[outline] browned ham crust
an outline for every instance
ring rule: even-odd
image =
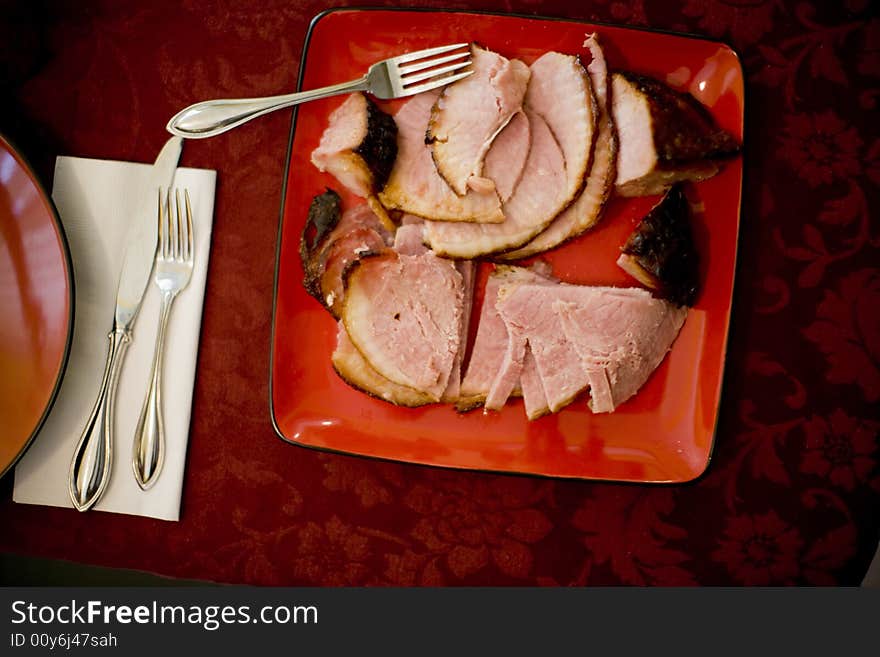
[[[616,263],[635,278],[658,293],[658,295],[680,305],[692,306],[695,302],[699,287],[699,275],[698,256],[693,237],[690,221],[690,206],[680,183],[671,188],[641,221],[622,248],[622,254]]]
[[[720,169],[721,161],[739,151],[739,143],[728,133],[718,127],[708,110],[689,94],[676,91],[658,80],[628,72],[615,72],[612,78],[612,112],[619,138],[618,170],[615,186],[617,193],[623,196],[644,196],[662,193],[676,181],[686,180],[699,181],[715,175]]]
[[[330,173],[345,187],[359,196],[366,198],[374,194],[385,185],[397,155],[397,128],[393,119],[362,93],[355,93],[348,97],[329,117],[329,124],[322,135],[319,145],[312,153],[311,160],[320,171]]]

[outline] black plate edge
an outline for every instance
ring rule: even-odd
[[[66,342],[57,377],[46,406],[37,424],[19,452],[4,469],[0,470],[0,479],[11,472],[29,448],[42,428],[54,405],[66,372],[73,340],[75,317],[75,281],[72,258],[68,240],[55,204],[43,183],[36,174],[29,160],[13,141],[4,134],[0,134],[0,138],[18,155],[47,204],[59,238],[64,256],[65,266],[69,282],[68,301],[68,328]]]

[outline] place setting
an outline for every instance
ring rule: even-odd
[[[35,441],[16,467],[14,501],[179,519],[200,328],[209,260],[216,172],[177,167],[186,141],[215,137],[282,108],[303,104],[295,113],[279,233],[270,381],[270,418],[280,438],[300,445],[441,466],[581,478],[649,482],[688,481],[704,472],[711,453],[725,351],[725,339],[707,341],[706,330],[725,336],[729,321],[741,170],[738,154],[743,112],[741,69],[734,54],[712,42],[610,27],[580,32],[567,23],[483,15],[489,48],[468,42],[466,29],[450,19],[434,27],[434,41],[392,42],[346,61],[326,56],[339,29],[357,42],[357,26],[379,17],[375,12],[340,12],[314,22],[306,42],[300,92],[273,97],[200,101],[176,113],[165,126],[171,135],[152,165],[58,156],[51,194],[70,251],[73,328],[62,379]],[[674,86],[662,78],[608,73],[617,52],[626,52],[630,67],[680,71]],[[644,166],[652,140],[688,164]],[[661,143],[672,136],[650,133],[651,112],[664,116],[685,147]],[[411,279],[436,292],[428,304],[403,292]],[[596,320],[610,303],[628,324]],[[664,44],[677,47],[667,63],[654,57]],[[557,94],[571,95],[574,114],[554,102]],[[712,412],[699,412],[698,382]],[[586,357],[598,348],[627,356]],[[417,443],[386,439],[416,433]],[[525,39],[536,22],[548,31]],[[533,450],[538,442],[560,445],[555,450]],[[606,447],[585,452],[599,435]],[[294,379],[285,374],[293,365],[305,373]],[[713,221],[715,235],[706,240],[704,225]],[[372,36],[390,34],[387,21]]]
[[[216,172],[177,167],[184,140],[172,136],[153,165],[62,156],[57,157],[51,197],[66,236],[72,269],[72,338],[62,379],[36,439],[16,466],[13,498],[15,502],[101,510],[175,520],[179,518],[203,301],[209,259]]]

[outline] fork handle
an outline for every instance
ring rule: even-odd
[[[368,90],[367,75],[362,78],[318,89],[270,97],[245,99],[221,99],[205,101],[190,106],[177,113],[168,123],[166,127],[172,134],[186,138],[195,139],[211,137],[221,134],[253,119],[276,110],[309,101],[342,94]]]
[[[70,467],[68,481],[69,496],[75,507],[80,511],[87,511],[101,498],[110,479],[113,453],[115,395],[122,360],[131,336],[130,331],[116,327],[109,335],[110,345],[102,381],[98,396],[87,423],[77,445]]]
[[[150,378],[150,385],[139,418],[135,432],[132,463],[135,479],[142,490],[147,490],[155,484],[164,464],[165,446],[164,422],[161,391],[162,385],[163,359],[166,331],[171,310],[176,294],[171,292],[164,292],[162,296],[159,323]]]

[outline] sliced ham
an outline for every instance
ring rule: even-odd
[[[546,227],[566,203],[565,192],[567,183],[565,162],[563,152],[543,118],[526,110],[531,130],[531,146],[523,175],[509,200],[504,204],[503,213],[506,218],[502,224],[454,224],[438,221],[425,221],[425,240],[436,253],[454,258],[466,259],[507,250],[520,246]]]
[[[549,410],[555,412],[571,402],[577,394],[589,387],[593,412],[609,412],[638,391],[668,352],[684,321],[688,311],[664,300],[653,298],[648,291],[638,288],[618,288],[568,285],[562,284],[554,286],[526,284],[517,286],[506,294],[501,290],[497,307],[509,333],[524,336],[534,358]],[[542,405],[535,402],[536,412]]]
[[[538,58],[530,67],[532,73],[524,104],[532,113],[540,115],[547,124],[562,149],[566,168],[566,178],[561,201],[566,206],[575,199],[584,185],[586,176],[589,170],[597,124],[598,110],[590,78],[578,57],[550,51]]]
[[[681,185],[676,183],[639,223],[622,248],[617,264],[635,278],[656,292],[660,296],[680,305],[693,306],[699,287],[699,260],[690,223],[690,206]]]
[[[356,93],[349,96],[329,117],[329,124],[322,135],[319,145],[311,154],[311,161],[320,171],[330,173],[345,187],[358,196],[370,199],[385,185],[397,156],[397,127],[393,119],[362,93]],[[385,221],[384,213],[379,209],[378,215]]]
[[[469,192],[462,196],[457,195],[437,171],[432,155],[431,147],[425,143],[425,134],[434,104],[440,92],[429,92],[415,95],[394,116],[398,131],[398,154],[386,185],[379,194],[379,200],[387,209],[398,209],[421,217],[450,222],[498,223],[504,221],[500,200],[494,190],[488,193]]]
[[[343,380],[354,388],[377,398],[400,406],[415,407],[433,403],[433,399],[428,395],[408,387],[396,384],[379,374],[364,358],[351,341],[345,329],[344,324],[340,321],[338,325],[337,336],[337,345],[332,355],[331,359],[334,369]]]
[[[543,386],[534,356],[531,351],[531,347],[528,343],[525,350],[520,379],[521,390],[526,414],[529,420],[535,420],[550,412],[549,404]]]
[[[528,155],[531,141],[529,121],[524,112],[517,112],[495,140],[485,159],[484,166],[484,176],[489,179],[496,190],[502,202],[506,202],[511,196],[523,173]]]
[[[471,49],[472,75],[445,88],[433,106],[425,140],[431,145],[433,159],[439,174],[459,196],[465,195],[475,179],[480,178],[479,185],[488,179],[482,178],[484,160],[494,140],[511,119],[521,108],[530,75],[529,67],[517,60],[509,60],[495,53],[472,44]]]
[[[473,298],[476,275],[476,265],[474,261],[467,260],[455,262],[455,266],[462,278],[463,302],[459,335],[459,348],[454,360],[452,369],[446,389],[443,394],[441,400],[448,403],[454,403],[459,400],[461,392],[461,385],[462,365],[464,360],[468,339],[473,302]]]
[[[493,382],[500,371],[508,349],[508,334],[504,322],[498,312],[495,304],[500,288],[506,284],[517,282],[529,283],[544,282],[555,282],[546,271],[540,268],[536,271],[519,267],[499,266],[490,275],[486,284],[474,342],[461,386],[460,399],[458,405],[459,410],[467,410],[483,403],[488,395]]]
[[[446,388],[460,344],[460,326],[463,303],[462,278],[452,262],[437,257],[431,253],[415,256],[402,255],[391,250],[361,258],[347,272],[342,319],[350,339],[369,365],[383,377],[396,384],[415,389],[438,402]]]
[[[528,341],[526,335],[516,327],[505,321],[505,326],[507,334],[507,345],[498,371],[495,375],[487,393],[484,405],[484,409],[497,411],[502,408],[514,391],[519,385]]]
[[[497,308],[509,335],[527,340],[541,381],[549,410],[555,413],[573,400],[575,396],[585,389],[588,383],[587,378],[580,365],[576,351],[563,334],[559,318],[553,310],[553,304],[570,290],[579,286],[555,285],[518,284],[501,290],[498,296]]]
[[[554,304],[554,310],[560,321],[565,336],[577,352],[581,365],[588,378],[591,391],[591,408],[595,413],[611,412],[638,391],[665,357],[682,327],[688,311],[665,300],[653,298],[648,291],[638,288],[613,288],[574,286],[566,286],[566,294],[559,294]]]
[[[335,317],[339,317],[344,291],[342,276],[346,268],[353,262],[367,253],[384,249],[391,241],[391,234],[386,231],[382,222],[365,203],[341,212],[341,200],[334,191],[330,190],[312,200],[308,218],[301,237],[300,252],[304,270],[303,283],[308,292],[330,311]]]
[[[394,243],[394,250],[403,255],[420,255],[425,253],[429,250],[423,243],[422,238],[423,230],[421,225],[412,223],[402,224],[396,231]]]
[[[658,80],[626,72],[616,72],[612,78],[612,112],[619,138],[619,149],[615,189],[621,196],[644,196],[662,193],[675,182],[683,180],[699,181],[713,176],[719,171],[722,160],[738,152],[739,145],[735,138],[718,127],[708,110],[691,95],[674,90]]]
[[[616,175],[617,138],[611,115],[608,95],[609,81],[603,52],[595,34],[590,36],[584,44],[592,53],[592,60],[587,68],[595,95],[598,111],[598,121],[593,160],[584,189],[573,203],[553,220],[549,226],[524,246],[501,256],[505,260],[521,259],[553,248],[593,227],[601,219],[602,212],[613,188]]]

